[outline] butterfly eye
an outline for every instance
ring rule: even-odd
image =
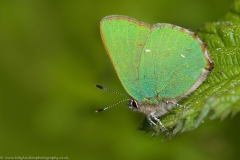
[[[135,111],[139,110],[139,109],[138,105],[136,101],[132,99],[129,99],[129,103],[126,105],[128,109]]]
[[[131,106],[132,106],[137,109],[138,109],[138,106],[136,101],[135,100],[131,100]]]
[[[137,102],[135,100],[131,99],[130,98],[129,103],[127,106],[130,110],[138,110],[139,109],[138,106]]]

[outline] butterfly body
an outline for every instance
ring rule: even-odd
[[[138,111],[145,114],[151,124],[155,124],[155,122],[161,123],[158,118],[165,114],[174,107],[179,100],[190,94],[199,87],[206,78],[208,74],[213,68],[213,63],[207,52],[206,47],[200,39],[191,31],[175,25],[163,23],[152,25],[147,24],[126,16],[113,15],[113,16],[104,17],[100,23],[100,30],[102,39],[106,50],[110,58],[118,76],[123,86],[130,96],[131,98],[127,107],[134,111]]]

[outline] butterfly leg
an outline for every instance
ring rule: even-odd
[[[163,131],[167,131],[166,127],[164,126],[160,120],[161,119],[159,119],[153,115],[152,118],[153,116],[154,120],[156,120],[161,126],[161,130]]]
[[[148,122],[149,122],[150,126],[155,125],[156,125],[152,120],[152,116],[150,114],[147,118]]]
[[[160,124],[164,132],[165,131],[167,130],[163,124],[161,123],[160,119],[157,118],[154,114],[154,113],[150,115],[147,117],[147,118],[151,126],[153,125],[157,126],[155,125],[157,124],[152,121],[154,120],[158,122],[158,124]]]
[[[165,127],[157,117],[153,116],[151,117],[158,122],[162,127],[162,128],[166,128]]]
[[[185,109],[186,107],[186,106],[181,105],[175,102],[167,101],[166,102],[167,104],[170,103],[177,106],[178,107]]]

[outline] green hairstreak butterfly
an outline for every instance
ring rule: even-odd
[[[175,25],[164,23],[160,23],[153,25],[147,24],[126,16],[116,15],[112,15],[102,19],[100,23],[100,30],[103,43],[112,63],[121,82],[126,91],[130,95],[129,102],[127,106],[130,110],[137,111],[145,114],[150,124],[156,125],[157,122],[163,127],[165,126],[160,122],[160,117],[168,112],[177,102],[197,89],[206,78],[208,74],[213,68],[213,62],[209,56],[204,43],[198,38],[196,34],[189,30]],[[98,85],[97,85],[98,88],[108,90]],[[106,108],[98,110],[99,111],[106,110]]]

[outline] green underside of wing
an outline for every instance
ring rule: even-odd
[[[140,82],[142,89],[147,97],[151,97],[157,94],[161,98],[174,98],[186,92],[198,79],[203,70],[207,64],[207,63],[202,52],[202,49],[198,42],[191,36],[187,33],[179,30],[179,29],[168,24],[161,24],[155,29],[151,32],[148,38],[142,53],[140,64]],[[146,50],[150,50],[150,52],[143,52]]]
[[[115,69],[122,84],[128,93],[135,99],[140,101],[158,95],[159,99],[164,98],[174,98],[184,93],[196,82],[206,65],[206,61],[202,52],[202,49],[199,43],[189,34],[180,30],[180,29],[168,24],[159,24],[155,26],[151,26],[128,17],[120,16],[110,16],[105,18],[101,22],[101,33],[103,42]]]
[[[150,32],[150,27],[152,27],[145,24],[137,21],[133,19],[120,17],[121,16],[114,16],[105,18],[101,22],[101,33],[104,44],[107,51],[113,64],[115,69],[122,84],[128,93],[133,97],[138,100],[143,100],[144,96],[139,82],[139,68],[142,50],[148,35]]]

